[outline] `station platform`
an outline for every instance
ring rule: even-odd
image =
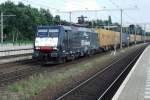
[[[144,51],[131,70],[127,76],[124,81],[121,85],[116,93],[113,97],[112,100],[150,100],[150,44]]]

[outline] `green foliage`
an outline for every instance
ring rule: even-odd
[[[62,84],[64,84],[68,82],[69,78],[74,77],[80,75],[85,72],[93,68],[94,64],[99,62],[99,59],[93,59],[92,61],[87,63],[77,64],[76,66],[71,68],[67,70],[65,68],[61,70],[53,71],[55,72],[50,73],[46,71],[40,74],[36,75],[30,76],[28,80],[25,80],[19,83],[16,83],[8,86],[8,88],[9,92],[14,93],[14,92],[20,94],[18,93],[23,93],[23,98],[25,98],[29,96],[35,96],[39,94],[42,90],[47,88],[49,86],[55,87],[61,83]]]
[[[109,16],[108,19],[108,23],[111,24],[112,24],[111,16]]]
[[[113,23],[111,19],[111,15],[110,17],[109,15],[108,20],[104,20],[98,19],[96,20],[88,21],[89,25],[89,27],[99,27],[103,28],[105,26],[109,26],[107,25],[112,26],[118,26],[119,27],[120,26],[119,23]]]
[[[50,12],[49,10],[43,9],[42,8],[38,10],[37,8],[34,8],[29,5],[25,5],[22,3],[17,4],[17,5],[10,1],[7,1],[7,2],[0,4],[0,12],[2,12],[6,15],[16,15],[12,17],[4,17],[4,42],[8,42],[8,41],[12,43],[23,41],[33,41],[36,31],[37,26],[42,25],[56,25],[61,24],[65,25],[69,25],[71,24],[66,21],[61,20],[59,15],[53,16]],[[120,31],[120,25],[117,23],[112,23],[111,15],[110,17],[109,15],[108,20],[103,20],[99,19],[91,21],[85,21],[84,18],[87,18],[82,15],[80,18],[79,23],[82,24],[88,25],[88,27],[101,27],[110,25],[113,26],[117,26],[119,27],[113,30],[116,31]],[[135,31],[135,29],[131,27],[132,28],[128,28],[128,27],[123,29],[124,32],[132,33],[132,35]],[[136,32],[138,33],[136,34],[141,34],[144,32],[141,27],[137,26]]]
[[[22,3],[20,3],[17,5],[10,1],[8,1],[0,5],[0,12],[2,12],[6,15],[7,14],[12,14],[16,16],[12,17],[4,17],[4,29],[5,41],[18,41],[25,41],[30,40],[31,42],[34,38],[34,35],[36,31],[37,26],[40,25],[44,25],[59,24],[60,20],[60,16],[56,15],[57,16],[53,17],[49,10],[42,9],[42,8],[39,10],[35,8],[33,8],[29,5],[27,6]]]

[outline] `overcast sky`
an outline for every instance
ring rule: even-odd
[[[69,21],[69,17],[67,13],[62,13],[58,12],[61,11],[80,10],[100,10],[105,8],[106,9],[117,9],[121,8],[125,9],[124,13],[123,14],[123,24],[125,25],[131,23],[150,23],[150,4],[150,0],[8,0],[17,3],[18,2],[22,2],[26,4],[29,4],[34,7],[39,8],[41,7],[42,8],[50,9],[51,13],[55,15],[58,14],[64,19]],[[89,12],[91,13],[83,12],[77,12],[72,14],[72,21],[77,21],[77,17],[81,15],[84,15],[88,17],[87,20],[100,19],[108,19],[108,16],[111,15],[112,17],[112,21],[115,22],[120,22],[120,12],[118,11],[102,11],[100,12]],[[7,0],[0,0],[0,3],[7,1]],[[133,8],[137,8],[133,10],[129,10]],[[126,10],[127,8],[128,10]]]

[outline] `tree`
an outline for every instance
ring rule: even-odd
[[[61,20],[59,15],[56,15],[53,20],[54,20],[54,23],[58,25],[61,23]]]
[[[111,16],[109,16],[108,19],[108,23],[111,24],[112,24]]]
[[[27,6],[22,3],[21,2],[17,5],[10,1],[7,1],[7,2],[0,4],[0,12],[3,12],[5,14],[10,14],[17,15],[14,17],[4,17],[4,33],[6,36],[8,41],[9,40],[17,40],[21,39],[26,40],[33,40],[34,35],[36,31],[38,25],[49,25],[54,24],[53,21],[53,17],[49,10],[41,9],[39,10],[35,8],[33,8],[29,5],[27,5]],[[56,19],[58,19],[57,17]],[[60,18],[59,19],[60,21]]]

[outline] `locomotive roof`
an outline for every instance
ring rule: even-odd
[[[75,26],[71,26],[59,25],[52,25],[48,26],[38,26],[38,28],[52,28],[63,27],[65,31],[66,30],[76,30],[86,32],[84,31],[89,32],[97,32],[95,30],[91,28],[79,27]]]
[[[95,32],[95,30],[90,28],[81,27],[69,26],[64,26],[62,27],[66,30],[76,30],[86,32],[84,31],[89,32]]]

